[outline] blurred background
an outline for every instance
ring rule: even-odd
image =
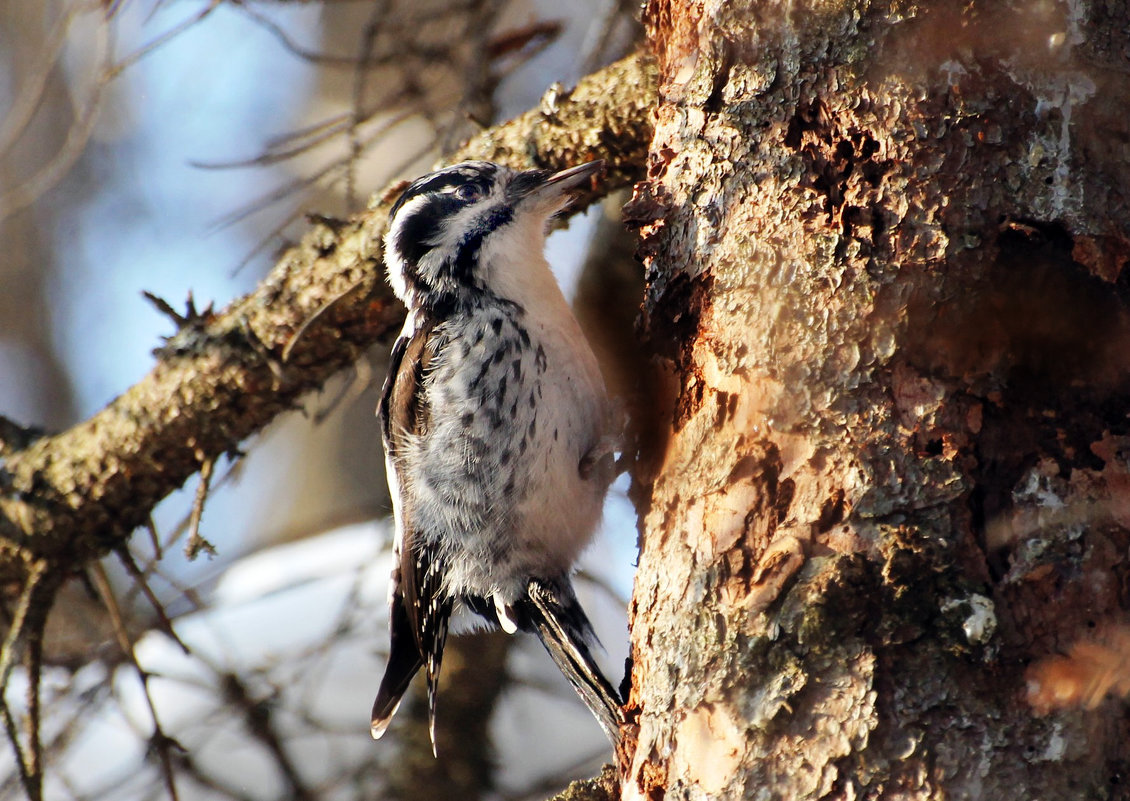
[[[95,412],[145,374],[174,323],[141,294],[149,292],[176,308],[222,306],[255,286],[311,213],[345,217],[393,179],[416,177],[473,132],[536,105],[552,83],[565,85],[629,52],[640,34],[634,4],[613,0],[555,3],[548,0],[325,0],[321,2],[185,0],[0,0],[0,415],[24,425],[60,431]],[[189,561],[182,551],[195,488],[192,483],[157,507],[151,532],[136,533],[131,549],[145,582],[115,559],[68,585],[50,621],[44,690],[48,798],[425,798],[417,777],[397,775],[410,743],[371,742],[366,717],[384,665],[389,505],[374,411],[388,349],[379,348],[248,444],[242,458],[218,465],[199,530],[218,553]],[[492,748],[477,742],[489,771],[470,782],[482,798],[541,798],[574,777],[592,775],[611,753],[602,733],[534,640],[495,649],[508,682],[487,715]],[[550,261],[603,342],[628,340],[640,296],[631,243],[617,225],[615,198],[551,236]],[[626,648],[625,612],[636,548],[635,517],[621,480],[610,496],[603,529],[582,564],[580,591],[606,648],[602,661],[615,684],[622,675]],[[22,797],[11,748],[0,750],[0,799]],[[16,672],[3,691],[14,711],[24,708],[27,678]],[[427,752],[423,772],[461,756],[462,745],[441,742],[439,764]],[[149,587],[189,654],[159,626]],[[611,359],[608,381],[624,389]]]

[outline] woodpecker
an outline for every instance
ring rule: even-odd
[[[384,248],[389,283],[408,309],[403,329],[395,344],[379,408],[395,522],[394,566],[390,591],[390,658],[372,710],[371,736],[381,738],[416,672],[425,669],[432,748],[435,755],[436,689],[450,616],[460,604],[512,634],[519,630],[535,633],[615,745],[622,720],[621,699],[592,658],[593,629],[575,594],[570,576],[578,556],[592,538],[615,467],[616,419],[595,357],[550,270],[543,251],[548,223],[604,168],[599,160],[554,173],[543,170],[516,171],[491,162],[468,161],[428,174],[410,185],[391,208]]]

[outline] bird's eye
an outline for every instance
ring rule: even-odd
[[[464,202],[472,202],[477,200],[481,197],[481,193],[479,189],[473,185],[469,184],[465,184],[458,187],[454,190],[454,194],[457,199]]]

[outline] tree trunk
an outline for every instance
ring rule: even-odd
[[[638,715],[638,739],[622,749],[625,798],[1125,798],[1130,796],[1130,719],[1120,701],[1100,699],[1109,683],[1081,691],[1078,660],[1056,674],[1042,660],[1089,636],[1106,655],[1130,604],[1127,393],[1130,322],[1126,300],[1130,118],[1127,36],[1130,14],[1123,4],[938,2],[923,4],[652,0],[644,14],[660,66],[660,103],[647,177],[627,211],[641,225],[648,282],[644,329],[671,387],[670,415],[646,443],[636,489],[641,508],[641,552],[632,607],[632,711]]]

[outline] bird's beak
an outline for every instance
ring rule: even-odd
[[[575,189],[582,189],[587,188],[591,178],[604,173],[605,162],[599,159],[557,172],[547,178],[539,191],[553,189],[563,193]]]
[[[573,192],[588,189],[592,178],[604,172],[605,164],[604,160],[597,160],[549,174],[545,171],[533,170],[519,174],[510,188],[523,203],[531,203],[540,207],[544,204],[554,211],[558,211],[566,206]]]

